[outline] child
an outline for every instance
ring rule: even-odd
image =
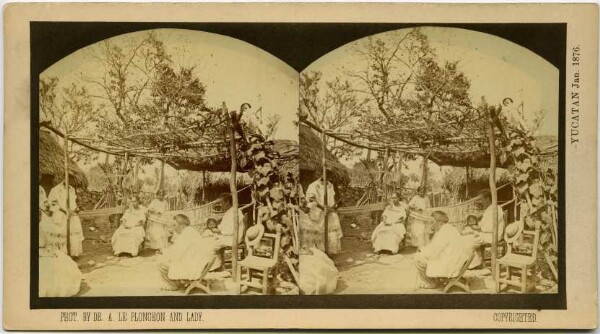
[[[461,232],[462,236],[463,235],[475,234],[475,232],[480,230],[478,224],[477,218],[473,215],[469,215],[466,220],[466,225]]]
[[[220,234],[220,232],[218,228],[218,223],[216,219],[212,218],[208,218],[206,221],[207,226],[203,233],[201,234],[204,236],[212,236],[216,234]]]

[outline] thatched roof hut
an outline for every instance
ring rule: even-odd
[[[299,162],[301,179],[303,184],[307,181],[312,182],[322,174],[322,141],[316,133],[307,126],[301,123],[299,126],[299,145],[300,143]],[[344,186],[350,183],[350,177],[347,168],[341,164],[335,156],[330,152],[326,150],[327,165],[332,169],[332,175],[327,175],[333,183],[339,186]]]
[[[42,178],[42,186],[50,188],[63,181],[65,176],[64,165],[64,149],[57,141],[50,132],[40,128],[39,143],[39,174]],[[84,172],[71,160],[69,160],[69,184],[76,188],[87,188],[88,182]]]

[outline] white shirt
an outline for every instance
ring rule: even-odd
[[[478,224],[481,229],[482,233],[493,233],[493,206],[489,205],[484,212],[481,219]],[[504,216],[502,208],[498,207],[497,213],[498,225],[498,240],[501,240],[503,236],[505,225]]]
[[[39,186],[39,208],[44,209],[46,209],[45,208],[47,204],[47,198],[46,193],[43,187],[41,186]]]
[[[234,211],[232,206],[225,213],[218,227],[222,235],[227,236],[233,236],[234,228],[234,216],[233,218]],[[238,223],[239,221],[238,236],[239,240],[241,240],[244,230],[243,218],[243,214],[242,210],[238,209]]]
[[[66,187],[63,181],[56,186],[52,188],[48,196],[48,202],[52,205],[53,202],[56,201],[59,208],[66,211],[67,205],[67,194]],[[69,185],[69,209],[74,210],[77,206],[77,196],[74,188]]]
[[[320,206],[325,206],[324,197],[325,186],[322,180],[318,179],[309,185],[306,192],[306,198],[310,201],[311,199],[317,202]],[[335,193],[333,184],[330,182],[326,182],[328,183],[327,188],[327,206],[333,206],[335,203]]]
[[[168,202],[164,200],[154,199],[153,199],[149,205],[147,209],[147,210],[157,214],[161,214],[168,211]]]
[[[406,219],[406,207],[404,203],[400,202],[397,206],[392,204],[387,206],[382,215],[383,220],[389,224],[394,224],[398,222],[402,219],[402,220]]]
[[[417,194],[411,199],[409,203],[409,207],[422,210],[427,209],[431,207],[430,203],[429,198],[425,197],[421,197],[421,196]]]

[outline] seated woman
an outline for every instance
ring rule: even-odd
[[[121,219],[122,223],[114,233],[111,240],[114,254],[116,256],[123,253],[127,253],[134,257],[137,256],[141,245],[144,240],[145,235],[144,228],[147,213],[146,208],[140,205],[140,201],[138,196],[133,196],[131,199],[130,207],[126,210]]]
[[[40,220],[39,241],[39,297],[69,297],[75,295],[79,292],[82,278],[82,274],[77,265],[66,253],[58,248],[56,243],[52,241],[52,234],[58,233],[54,225],[51,220]]]
[[[463,265],[469,258],[476,248],[480,246],[484,241],[474,235],[461,236],[461,231],[466,224],[460,223],[448,223],[448,218],[446,214],[440,211],[436,211],[432,216],[436,219],[441,226],[439,230],[434,236],[431,242],[420,250],[416,258],[416,264],[418,275],[418,279],[417,288],[433,289],[438,287],[440,278],[446,278],[455,277]]]
[[[406,231],[404,224],[407,214],[406,209],[407,207],[405,203],[401,201],[399,194],[395,193],[390,196],[391,201],[382,214],[382,221],[373,231],[371,239],[375,253],[381,254],[383,253],[394,254],[398,253],[400,244],[404,238]]]
[[[188,217],[182,214],[179,214],[174,217],[176,227],[174,232],[177,236],[173,245],[165,249],[158,263],[158,269],[163,280],[163,285],[160,289],[172,291],[184,288],[180,281],[189,281],[199,279],[202,272],[211,260],[215,257],[215,261],[209,270],[213,270],[220,267],[217,255],[217,251],[219,247],[218,238],[210,233],[204,236],[196,229],[190,226],[190,221]]]
[[[232,204],[232,199],[231,194],[225,193],[220,195],[221,206],[225,212],[218,226],[218,232],[220,235],[219,239],[222,247],[232,246],[233,242],[234,226],[234,210]],[[238,240],[238,244],[242,242],[244,238],[245,224],[245,217],[241,209],[238,208],[237,221],[238,219],[238,232],[237,236]]]

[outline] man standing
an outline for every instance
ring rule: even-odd
[[[324,197],[325,189],[325,185],[323,177],[321,177],[309,185],[306,192],[306,197],[310,211],[310,216],[313,221],[318,221],[322,231],[324,232],[324,223],[325,219],[324,210],[326,206],[329,208],[335,208],[335,192],[333,184],[328,181],[327,184],[327,197],[326,202]],[[327,252],[330,254],[338,254],[341,250],[341,239],[343,236],[341,225],[337,213],[328,211],[328,248]],[[327,168],[327,173],[330,174],[331,170]]]
[[[77,257],[83,254],[82,243],[84,239],[81,222],[76,213],[80,210],[77,205],[77,196],[74,188],[69,185],[68,202],[67,201],[67,189],[64,181],[52,188],[48,196],[48,201],[54,208],[52,216],[54,220],[60,220],[66,233],[67,219],[70,223],[70,256]],[[67,204],[69,211],[69,217],[67,217]]]

